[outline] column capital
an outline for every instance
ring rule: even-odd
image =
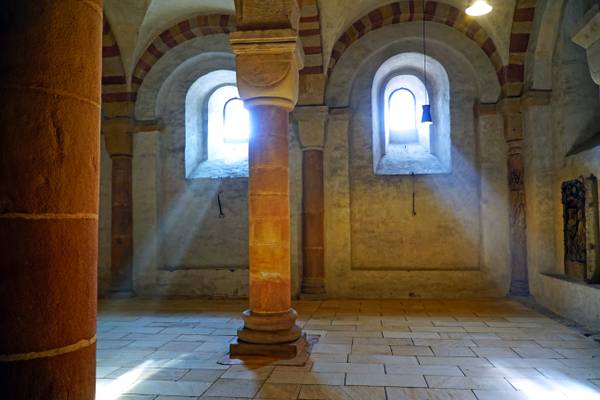
[[[239,31],[230,33],[230,43],[236,56],[238,89],[242,98],[248,106],[257,105],[272,105],[285,108],[291,112],[298,100],[299,70],[303,68],[303,50],[296,30],[290,29],[271,29],[273,30]]]
[[[529,90],[523,94],[521,98],[521,110],[524,111],[531,107],[540,106],[547,106],[551,103],[552,91],[550,90]]]
[[[111,156],[132,156],[133,152],[133,145],[132,134],[135,130],[135,125],[132,119],[125,117],[120,117],[116,118],[103,118],[101,125],[101,131],[105,138],[105,142],[107,150]]]
[[[587,12],[572,38],[573,42],[585,49],[591,76],[595,83],[600,85],[600,5],[597,4]]]
[[[285,28],[298,29],[302,0],[235,0],[235,8],[236,12],[237,28],[241,30],[276,29]]]
[[[298,123],[298,128],[299,140],[303,150],[322,150],[325,143],[326,124],[329,117],[329,108],[326,106],[304,106],[300,107],[296,107],[293,113],[294,117]]]

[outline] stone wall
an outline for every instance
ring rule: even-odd
[[[506,154],[501,121],[498,115],[477,117],[474,111],[477,100],[493,101],[498,92],[486,62],[465,38],[459,37],[445,27],[430,26],[428,33],[433,40],[428,44],[428,53],[446,68],[450,81],[450,102],[452,150],[452,174],[409,176],[377,176],[373,173],[371,88],[377,68],[389,58],[399,53],[420,51],[422,47],[416,30],[417,24],[384,28],[369,34],[347,51],[336,66],[328,87],[328,106],[343,110],[334,110],[329,125],[325,154],[326,277],[328,294],[334,297],[431,297],[500,296],[506,294],[509,276],[507,211]],[[415,190],[416,216],[412,215],[413,182]],[[477,81],[472,80],[475,68],[481,73]]]
[[[593,147],[582,151],[578,150],[581,144],[598,132],[600,125],[600,103],[598,99],[598,87],[591,78],[587,64],[585,50],[571,41],[586,11],[593,5],[592,1],[577,2],[567,2],[564,9],[554,53],[552,76],[552,94],[549,106],[532,106],[525,112],[526,148],[526,175],[528,226],[528,258],[531,291],[538,301],[555,312],[584,324],[599,328],[598,304],[600,304],[600,288],[580,283],[574,283],[560,277],[565,273],[564,258],[563,209],[561,199],[561,183],[581,176],[600,175],[600,147]]]

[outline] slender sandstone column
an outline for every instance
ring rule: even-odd
[[[129,296],[133,294],[133,219],[132,196],[132,125],[129,118],[116,118],[112,119],[104,119],[102,123],[102,131],[105,137],[106,146],[112,160],[111,231],[111,282],[110,289],[111,295],[124,296]]]
[[[244,328],[238,331],[238,343],[231,345],[231,355],[270,355],[293,357],[305,352],[306,341],[295,321],[298,316],[291,306],[290,219],[288,170],[289,112],[294,108],[298,94],[298,71],[302,66],[297,31],[299,9],[295,0],[272,1],[236,1],[239,31],[231,33],[230,40],[236,57],[238,88],[251,115],[252,128],[249,149],[249,257],[250,261],[249,292],[250,309],[244,313]],[[276,29],[259,30],[263,26]]]
[[[526,210],[524,162],[522,153],[524,136],[523,123],[523,116],[521,112],[521,98],[506,98],[498,106],[504,117],[505,136],[508,146],[507,162],[508,166],[510,235],[511,269],[512,267],[510,292],[515,295],[524,296],[529,295],[529,288],[527,262],[527,241]]]
[[[324,265],[324,193],[323,170],[323,152],[326,124],[328,117],[328,108],[324,106],[306,106],[295,108],[294,117],[298,121],[299,137],[303,152],[303,198],[302,202],[303,210],[303,269],[302,292],[303,297],[317,298],[324,297],[325,293],[324,280],[325,276]]]
[[[4,23],[0,28],[0,59],[2,111],[0,115],[0,328],[0,398],[15,400],[61,400],[65,399],[92,400],[95,396],[96,290],[99,171],[99,136],[102,18],[102,0],[6,0],[0,8]]]

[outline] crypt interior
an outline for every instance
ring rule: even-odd
[[[600,400],[600,238],[597,176],[600,171],[600,1],[586,0],[6,0],[0,2],[0,98],[0,398],[20,400],[224,400],[228,399],[459,400]]]

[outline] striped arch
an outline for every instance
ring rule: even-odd
[[[304,0],[302,7],[300,21],[299,32],[302,42],[305,56],[304,67],[299,74],[306,75],[323,74],[324,70],[323,61],[323,54],[321,30],[320,12],[317,0]]]
[[[164,56],[169,50],[187,41],[195,38],[214,34],[225,33],[229,33],[235,29],[234,21],[235,17],[231,15],[201,15],[181,22],[163,32],[154,39],[139,59],[135,67],[132,78],[132,100],[135,101],[139,89],[144,79],[158,60]]]
[[[456,29],[475,42],[487,56],[495,67],[500,86],[504,88],[505,80],[504,66],[496,45],[483,28],[472,18],[468,16],[462,11],[445,3],[433,1],[426,1],[424,11],[421,1],[408,0],[392,3],[374,10],[355,22],[338,40],[333,48],[332,55],[328,68],[329,76],[336,64],[343,54],[350,46],[368,33],[388,25],[417,21],[429,21],[446,25]]]
[[[129,93],[127,84],[127,80],[122,62],[120,50],[105,16],[104,18],[102,45],[102,109],[103,115],[108,117],[127,116],[129,108]]]
[[[525,71],[525,63],[527,55],[530,38],[532,32],[537,0],[518,0],[515,9],[512,26],[509,51],[509,64],[505,66],[503,72],[505,85],[503,87],[503,94],[508,97],[517,97],[521,95],[524,89]]]

